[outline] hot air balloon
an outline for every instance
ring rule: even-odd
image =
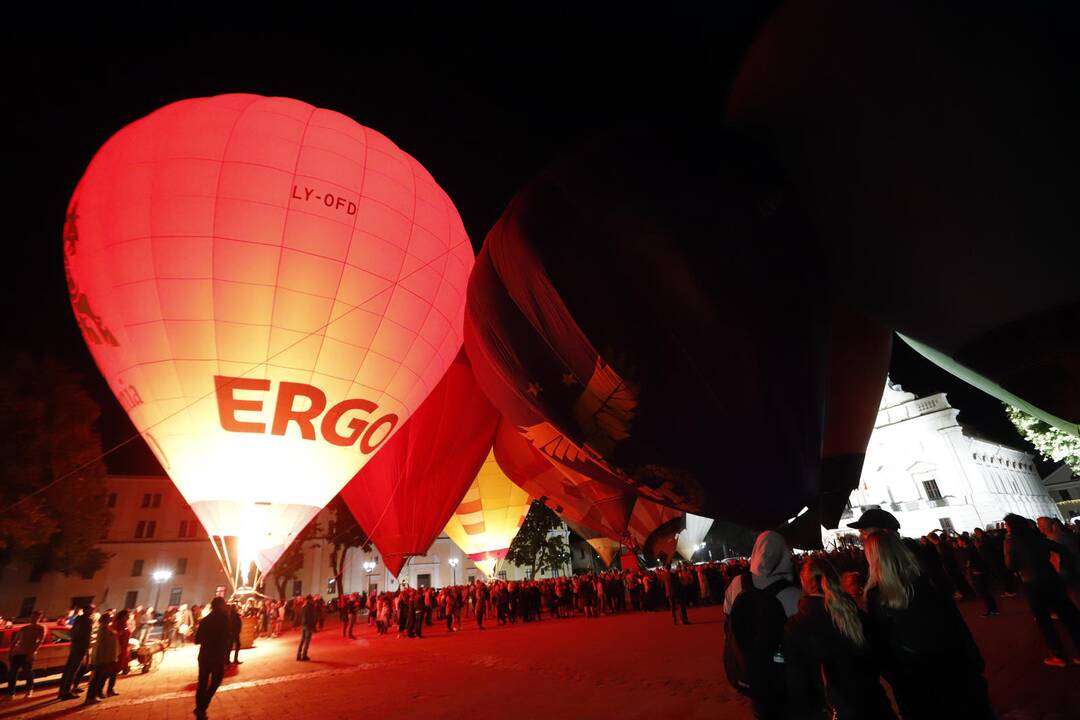
[[[388,569],[396,576],[409,556],[425,554],[446,525],[490,453],[494,434],[499,417],[477,386],[464,353],[460,353],[438,385],[404,425],[341,491],[346,504],[379,550]]]
[[[589,527],[563,518],[568,527],[590,545],[600,558],[606,567],[610,567],[615,558],[619,556],[623,544],[618,540],[606,537]]]
[[[489,452],[488,456],[465,495],[445,527],[445,532],[472,561],[489,577],[493,576],[496,563],[505,556],[531,505],[531,499],[526,492],[510,481],[497,462],[493,452]]]
[[[768,528],[792,516],[818,497],[828,360],[829,298],[823,287],[815,238],[764,162],[723,131],[623,137],[586,149],[546,170],[515,197],[485,240],[469,282],[464,341],[479,384],[503,416],[566,475],[588,478],[615,491],[624,490],[687,511]]]
[[[691,561],[697,549],[698,545],[702,543],[714,522],[712,518],[686,513],[685,528],[679,533],[677,543],[677,551],[686,561]]]
[[[138,430],[201,521],[235,584],[250,583],[269,569],[296,534],[387,441],[435,387],[459,351],[465,286],[473,252],[454,205],[423,167],[384,136],[340,114],[286,98],[224,95],[175,102],[120,130],[96,153],[70,201],[64,233],[64,258],[75,317],[98,366]]]
[[[494,453],[499,465],[511,480],[555,512],[586,540],[603,538],[636,550],[646,550],[655,531],[680,517],[683,513],[637,495],[631,490],[601,483],[584,474],[568,471],[566,465],[554,463],[503,417],[496,431]],[[599,541],[594,547],[608,544]]]
[[[822,235],[833,297],[876,315],[930,360],[987,392],[1080,437],[1080,306],[1080,220],[1072,207],[1079,190],[1080,145],[1074,139],[1080,87],[1075,80],[1077,52],[1066,8],[935,3],[882,2],[791,0],[776,12],[744,59],[729,100],[728,117],[744,132],[774,152]]]

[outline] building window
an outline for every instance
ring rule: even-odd
[[[142,559],[138,559],[133,562],[131,573],[131,577],[138,577],[142,575],[143,568],[144,562]]]
[[[137,604],[138,594],[138,590],[132,590],[126,592],[124,604],[124,609],[131,609],[135,608]]]
[[[71,602],[70,607],[77,610],[86,605],[93,604],[94,602],[94,596],[76,596],[71,598]]]
[[[177,606],[181,603],[182,589],[183,588],[177,587],[171,589],[169,597],[169,606]]]
[[[151,494],[147,493],[143,495],[141,506],[143,508],[149,508],[151,501]]]
[[[942,496],[937,484],[936,479],[931,479],[923,482],[924,491],[928,500],[940,500]]]
[[[939,523],[942,529],[946,532],[955,532],[954,526],[951,518],[947,517],[939,518]]]
[[[30,616],[34,610],[36,603],[36,596],[30,596],[24,598],[21,604],[19,614],[17,617],[19,619]]]
[[[180,522],[179,537],[184,538],[188,537],[188,520],[183,520]]]
[[[507,578],[507,571],[503,570],[499,570],[497,574],[499,580],[505,581]]]
[[[1059,490],[1059,493],[1062,501],[1068,501],[1072,499],[1069,491],[1065,489]]]
[[[140,539],[144,537],[146,526],[146,522],[141,520],[136,523],[135,538]]]
[[[476,579],[475,575],[474,575],[469,574],[468,577],[467,581],[470,586],[474,584]]]
[[[293,581],[292,590],[292,596],[295,597],[302,595],[302,581],[298,579]]]
[[[421,589],[427,588],[431,587],[431,574],[425,573],[417,575],[417,587]]]
[[[151,520],[147,522],[146,528],[145,537],[149,539],[154,537],[156,529],[156,521]]]
[[[117,503],[117,493],[113,492],[107,494],[106,504],[107,508],[115,508]]]
[[[186,573],[187,563],[187,558],[180,558],[177,560],[175,574],[178,575],[183,575]]]
[[[161,504],[162,495],[159,493],[152,494],[151,508],[159,508]]]
[[[196,537],[196,529],[198,526],[197,520],[182,520],[180,523],[179,537],[184,538],[192,538]]]

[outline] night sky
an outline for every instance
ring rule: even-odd
[[[135,433],[99,375],[73,321],[63,272],[61,233],[67,201],[92,155],[114,131],[161,106],[183,98],[233,92],[288,96],[338,111],[383,133],[422,163],[455,201],[476,249],[515,191],[552,159],[617,127],[646,125],[674,114],[720,117],[727,89],[741,56],[775,3],[704,3],[699,10],[667,10],[638,3],[613,4],[609,11],[540,3],[533,12],[471,5],[469,13],[355,10],[345,12],[314,4],[271,15],[229,17],[220,11],[196,17],[125,16],[121,19],[70,16],[9,18],[4,33],[6,154],[7,283],[2,334],[6,350],[58,355],[86,377],[86,385],[103,407],[102,430],[106,449]],[[1005,417],[1001,404],[940,370],[897,341],[892,360],[892,379],[920,396],[944,390],[967,424],[989,438],[1025,447]],[[141,441],[108,458],[113,472],[161,472]]]

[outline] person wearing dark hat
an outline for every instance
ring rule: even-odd
[[[847,525],[850,528],[859,530],[861,540],[865,541],[870,533],[880,530],[890,531],[899,534],[900,526],[899,521],[891,513],[880,508],[870,508],[864,512],[858,520]]]
[[[933,545],[921,544],[917,540],[901,537],[902,542],[916,557],[932,584],[950,596],[953,594],[953,586],[945,572],[940,556]],[[849,523],[848,527],[859,530],[860,538],[864,545],[868,536],[877,531],[884,531],[900,536],[900,523],[893,514],[880,508],[875,507],[866,510],[856,522]]]

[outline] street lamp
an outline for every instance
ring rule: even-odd
[[[452,574],[453,580],[452,584],[456,586],[456,568],[459,563],[459,559],[455,557],[451,557],[448,561],[452,569]]]
[[[155,601],[153,606],[156,610],[159,605],[161,588],[164,583],[171,579],[173,574],[170,570],[163,569],[152,572],[152,579],[157,583],[157,591]]]

